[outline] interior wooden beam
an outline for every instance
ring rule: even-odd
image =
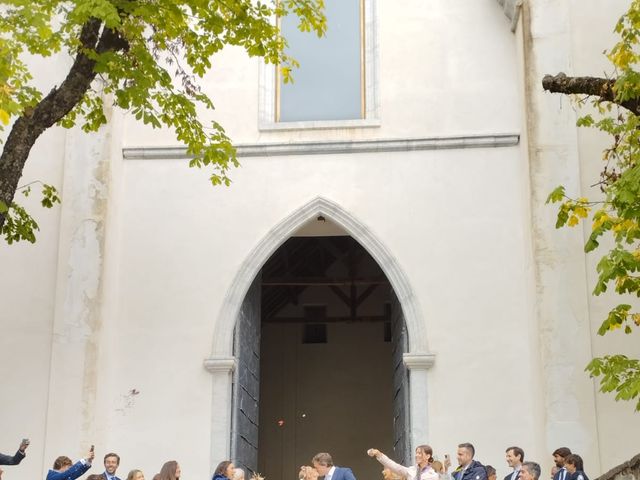
[[[337,286],[333,285],[329,287],[333,293],[347,306],[349,307],[351,303],[350,298]]]
[[[264,286],[326,286],[377,285],[388,285],[389,281],[385,278],[378,277],[366,278],[356,278],[352,279],[348,278],[310,277],[271,277],[273,278],[263,279],[262,284]]]
[[[326,317],[322,319],[314,320],[310,320],[305,317],[270,317],[263,319],[263,323],[338,323],[361,322],[375,323],[388,321],[387,317],[383,315],[379,315],[377,316],[360,316],[353,318],[349,316],[331,317]]]

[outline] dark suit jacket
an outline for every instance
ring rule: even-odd
[[[16,465],[20,463],[25,457],[25,454],[23,453],[18,450],[14,456],[4,455],[6,454],[0,454],[0,465]]]
[[[331,480],[356,480],[355,476],[350,468],[340,467],[336,466],[333,475],[331,476]]]
[[[103,471],[102,476],[104,480],[109,480],[109,477],[108,477],[106,472],[104,472]],[[116,476],[112,477],[116,480],[122,480],[118,477]]]
[[[510,473],[504,477],[504,480],[511,480],[513,473],[512,471],[511,473]],[[519,478],[516,475],[516,480]]]
[[[589,480],[585,473],[582,471],[577,470],[577,471],[572,474],[567,473],[567,480]]]
[[[562,480],[562,472],[564,471],[566,472],[565,476],[565,480],[569,480],[571,474],[568,474],[570,473],[565,471],[567,470],[563,467],[554,475],[554,479],[552,480]]]
[[[487,480],[487,476],[485,467],[481,463],[477,461],[473,460],[469,466],[464,470],[464,474],[460,467],[453,472],[452,476],[454,480]]]

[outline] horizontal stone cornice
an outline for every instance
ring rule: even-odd
[[[365,153],[405,152],[427,150],[508,147],[516,146],[519,142],[519,134],[510,133],[506,134],[497,134],[396,139],[355,140],[335,141],[239,144],[236,145],[238,157],[259,157]],[[149,147],[123,148],[123,156],[125,160],[147,160],[186,159],[190,158],[185,147],[175,146],[173,147]]]

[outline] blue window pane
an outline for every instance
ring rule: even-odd
[[[360,0],[326,0],[327,32],[325,37],[319,38],[311,33],[302,33],[297,28],[297,17],[291,15],[280,20],[282,31],[289,44],[288,53],[300,62],[300,68],[293,70],[294,83],[284,84],[280,79],[280,109],[279,121],[342,120],[362,118],[361,73],[361,61]]]

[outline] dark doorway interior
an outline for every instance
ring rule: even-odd
[[[402,364],[402,352],[406,351],[406,338],[401,310],[387,279],[377,263],[351,236],[330,236],[291,237],[268,260],[248,293],[236,329],[235,354],[239,364],[235,377],[232,440],[232,458],[249,472],[258,471],[269,480],[297,478],[298,466],[309,463],[315,453],[325,451],[332,454],[337,465],[349,466],[360,479],[380,479],[381,465],[365,455],[368,448],[375,447],[389,453],[399,461],[406,461],[406,439],[408,426],[406,373]]]

